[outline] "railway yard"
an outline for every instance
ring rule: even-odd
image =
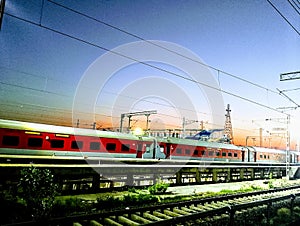
[[[286,164],[249,163],[249,164],[218,162],[210,163],[191,161],[159,161],[155,160],[101,159],[93,158],[88,160],[80,157],[69,157],[13,156],[1,155],[0,171],[2,188],[10,189],[15,187],[21,171],[25,168],[49,169],[57,180],[61,188],[61,194],[57,200],[73,200],[78,206],[65,211],[66,215],[53,216],[45,222],[28,220],[25,222],[7,223],[4,225],[40,225],[41,223],[51,225],[192,225],[255,225],[254,223],[261,219],[260,225],[277,225],[271,222],[276,218],[277,210],[281,208],[288,208],[292,221],[297,222],[298,207],[296,207],[300,201],[300,183],[297,179],[298,175],[298,164],[294,163],[289,165],[294,173],[290,178],[285,177]],[[149,187],[160,183],[167,184],[167,189],[164,193],[149,194]]]
[[[85,225],[194,225],[279,225],[280,221],[285,225],[296,225],[300,215],[300,182],[297,180],[275,179],[277,180],[262,180],[243,182],[236,182],[220,184],[196,185],[191,185],[170,187],[163,193],[150,196],[148,188],[134,189],[132,188],[125,191],[114,191],[91,194],[83,194],[70,197],[81,203],[73,213],[68,216],[53,217],[44,221],[29,221],[6,225],[63,225],[74,225],[78,226]],[[284,220],[278,214],[279,208],[288,211],[288,214]],[[59,196],[59,200],[67,200],[69,196]],[[132,197],[139,197],[141,200],[134,198]],[[89,212],[86,208],[90,208]]]
[[[176,202],[139,207],[127,207],[121,210],[107,211],[97,214],[93,214],[82,216],[78,216],[60,219],[55,219],[50,223],[61,225],[70,225],[71,222],[74,225],[257,225],[270,225],[271,223],[271,216],[274,217],[274,209],[281,207],[288,207],[294,211],[294,207],[299,201],[298,199],[300,195],[299,185],[289,187],[253,192],[244,192],[239,194],[227,195],[197,199],[193,200]],[[300,211],[297,207],[295,211]],[[272,225],[277,225],[274,221]],[[292,214],[300,214],[299,212]],[[187,195],[186,193],[180,195]]]
[[[182,139],[174,137],[161,137],[141,136],[86,129],[75,129],[66,127],[6,120],[0,120],[0,174],[1,198],[6,205],[1,206],[6,214],[2,219],[4,225],[92,225],[237,225],[275,225],[274,222],[282,221],[282,210],[290,223],[297,222],[300,207],[298,207],[300,193],[298,180],[300,176],[299,152],[248,146],[238,146],[228,143],[211,142],[204,140]],[[15,211],[13,206],[18,206]]]

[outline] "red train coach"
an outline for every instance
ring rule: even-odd
[[[105,131],[101,131],[68,127],[57,126],[42,124],[5,120],[0,120],[0,150],[1,154],[16,154],[39,155],[56,155],[83,156],[81,155],[92,156],[107,157],[142,158],[144,152],[146,152],[146,148],[149,148],[153,140],[143,137],[137,137],[130,134],[117,133]]]
[[[114,132],[93,130],[33,123],[8,120],[0,120],[0,154],[23,155],[35,155],[90,156],[117,158],[132,158],[194,160],[208,161],[247,162],[285,162],[286,151],[282,150],[253,147],[243,147],[225,143],[211,142],[199,140],[183,139],[171,137],[161,138],[138,136],[131,134],[118,133]],[[289,162],[299,162],[299,153],[291,151]]]

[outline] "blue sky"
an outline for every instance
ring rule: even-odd
[[[235,134],[243,134],[242,141],[244,136],[257,135],[259,127],[278,127],[264,122],[264,118],[278,118],[287,116],[272,110],[279,107],[294,106],[293,104],[272,91],[278,88],[282,90],[298,88],[300,84],[299,80],[279,82],[279,74],[284,72],[299,71],[300,47],[299,36],[275,10],[267,1],[234,1],[230,0],[194,1],[85,1],[55,0],[55,2],[148,40],[156,40],[174,43],[195,53],[204,63],[270,90],[262,89],[212,69],[209,70],[224,91],[235,95],[222,94],[225,105],[230,104],[233,124]],[[0,90],[1,118],[5,118],[61,124],[71,124],[72,106],[77,87],[88,68],[107,51],[100,48],[112,49],[139,40],[136,38],[71,11],[47,0],[7,0],[0,36]],[[101,91],[95,107],[97,114],[96,119],[104,128],[107,121],[111,122],[111,114],[114,119],[112,124],[118,124],[120,112],[128,110],[128,106],[114,105],[117,98],[123,97],[119,93],[142,78],[156,77],[165,79],[175,84],[189,96],[195,106],[197,119],[207,121],[206,128],[220,127],[224,125],[213,125],[212,115],[217,113],[211,112],[207,99],[197,85],[146,66],[137,63],[126,67],[114,74]],[[181,107],[163,98],[148,96],[135,100],[129,110],[134,111],[157,109],[159,113],[152,118],[153,126],[163,121],[166,127],[180,128],[182,114],[179,113]],[[299,16],[287,1],[272,0],[272,2],[300,32]],[[154,62],[155,66],[187,76],[184,72],[169,65],[165,65]],[[299,91],[285,92],[296,102],[300,104]],[[292,128],[300,124],[296,117],[292,117]],[[81,40],[75,40],[52,31],[51,29]],[[292,115],[299,116],[299,110],[289,111]],[[93,122],[82,119],[83,124],[89,124]],[[83,110],[83,116],[88,113]],[[198,127],[194,123],[191,127]],[[177,93],[172,88],[171,92]]]

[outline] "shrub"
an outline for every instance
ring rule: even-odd
[[[20,196],[25,202],[28,210],[34,219],[37,220],[48,218],[50,214],[54,203],[55,197],[58,193],[58,185],[54,181],[54,177],[48,169],[40,169],[33,167],[28,168],[21,169],[21,177],[18,186],[20,190]]]
[[[167,189],[169,186],[170,185],[160,180],[157,183],[149,187],[148,189],[151,195],[152,194],[160,194],[165,193]]]
[[[119,207],[120,207],[120,199],[116,197],[109,195],[104,198],[97,198],[97,201],[95,205],[97,209],[113,209]]]
[[[271,224],[272,225],[280,226],[283,225],[287,225],[292,222],[291,215],[291,210],[285,207],[283,207],[277,210],[277,215],[272,219]]]

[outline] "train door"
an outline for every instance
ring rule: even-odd
[[[171,152],[171,144],[167,143],[166,146],[166,158],[170,158]]]
[[[242,157],[242,162],[246,161],[245,160],[245,149],[243,147],[241,151]]]
[[[290,163],[295,163],[295,155],[294,154],[290,154]]]
[[[137,144],[136,151],[136,158],[142,158],[143,156],[143,142],[139,141],[137,141],[137,142],[136,146]]]

